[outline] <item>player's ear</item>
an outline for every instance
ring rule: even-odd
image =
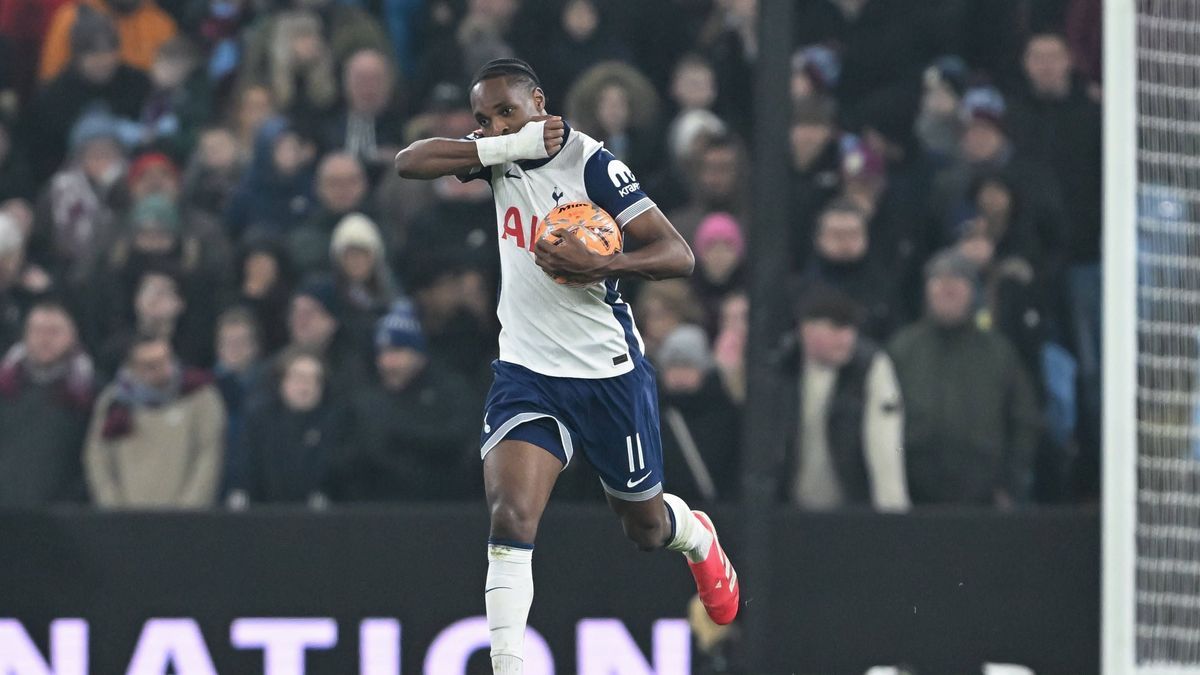
[[[540,114],[545,114],[545,107],[547,100],[545,93],[540,87],[536,87],[533,91],[533,98],[535,107]]]

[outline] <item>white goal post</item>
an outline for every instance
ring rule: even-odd
[[[1200,306],[1200,0],[1104,0],[1104,138],[1103,371],[1102,662],[1104,675],[1200,675]]]

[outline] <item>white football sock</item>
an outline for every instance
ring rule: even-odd
[[[674,535],[667,544],[666,549],[682,552],[689,561],[695,563],[702,562],[707,556],[712,544],[712,535],[709,531],[692,513],[690,508],[680,497],[664,492],[663,499],[674,520],[675,530]]]
[[[489,564],[485,587],[485,600],[487,619],[490,635],[493,670],[495,675],[522,675],[523,643],[528,615],[533,598],[532,549],[489,543],[488,550]]]

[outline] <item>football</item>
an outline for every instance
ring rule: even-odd
[[[591,202],[576,202],[562,205],[551,210],[539,224],[535,234],[535,240],[546,238],[556,245],[560,240],[559,230],[567,230],[587,246],[589,250],[600,255],[612,255],[622,250],[622,233],[620,228],[612,217],[604,210]],[[555,281],[561,284],[567,282],[562,277],[555,277]]]

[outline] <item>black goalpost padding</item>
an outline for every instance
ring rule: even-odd
[[[744,515],[742,549],[732,552],[745,580],[742,590],[745,652],[749,672],[764,672],[767,655],[771,652],[770,599],[764,590],[771,587],[770,520],[777,491],[777,459],[782,449],[783,433],[772,413],[772,353],[779,336],[780,318],[787,316],[788,301],[780,286],[787,273],[789,180],[790,59],[793,48],[793,7],[791,2],[765,2],[759,4],[759,50],[755,64],[753,134],[751,141],[753,212],[749,230],[750,314],[747,360],[748,397],[745,408],[743,443],[743,489]]]

